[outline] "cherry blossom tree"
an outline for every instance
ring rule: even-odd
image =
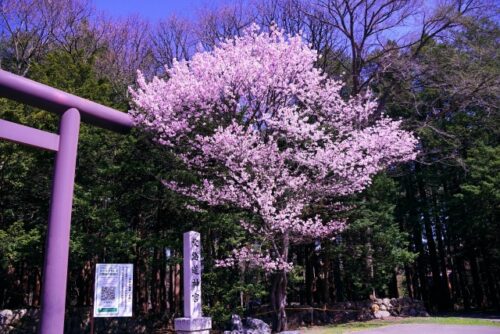
[[[287,274],[292,267],[289,251],[290,245],[326,238],[332,238],[346,225],[339,212],[347,209],[341,205],[341,199],[366,188],[374,175],[389,165],[414,158],[417,140],[412,134],[400,128],[400,123],[377,113],[377,103],[369,93],[347,100],[341,96],[342,82],[329,78],[314,66],[319,54],[307,45],[299,35],[287,35],[275,27],[263,32],[257,25],[251,25],[241,36],[228,39],[207,52],[196,53],[189,61],[174,62],[167,70],[167,80],[156,77],[149,82],[139,73],[136,89],[131,89],[134,107],[131,112],[138,126],[153,133],[157,142],[170,148],[201,180],[196,184],[182,184],[175,181],[165,181],[166,187],[210,206],[228,206],[240,208],[256,218],[238,222],[248,233],[249,242],[218,263],[221,267],[244,263],[261,268],[273,276],[271,303],[277,315],[276,330],[286,329],[286,298]],[[315,206],[321,203],[331,203],[327,214],[316,214]]]

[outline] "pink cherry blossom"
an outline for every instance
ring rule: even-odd
[[[275,27],[268,31],[262,31],[254,24],[240,37],[230,38],[209,52],[196,53],[190,61],[174,62],[172,67],[166,69],[167,79],[155,78],[148,82],[139,72],[136,89],[131,89],[134,107],[131,112],[137,125],[153,133],[158,143],[168,146],[186,165],[200,176],[201,183],[187,186],[173,181],[163,182],[171,189],[210,206],[231,206],[240,208],[258,218],[240,222],[250,239],[262,245],[256,250],[245,246],[234,251],[227,259],[217,261],[220,266],[240,265],[245,264],[258,267],[270,272],[286,272],[293,268],[288,258],[289,244],[334,237],[345,225],[345,220],[336,217],[346,207],[334,205],[327,216],[316,215],[312,209],[321,201],[337,199],[361,191],[369,185],[373,176],[391,164],[415,158],[417,140],[412,134],[402,129],[400,123],[384,116],[374,117],[378,105],[369,92],[361,96],[345,100],[340,94],[342,83],[328,77],[314,66],[318,56],[299,36],[287,35]]]

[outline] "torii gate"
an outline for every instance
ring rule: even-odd
[[[42,289],[41,322],[39,326],[39,334],[62,334],[64,329],[65,306],[71,218],[80,118],[85,122],[104,128],[123,133],[127,132],[132,126],[133,122],[128,114],[64,92],[51,87],[2,70],[0,70],[0,96],[46,110],[61,115],[60,122],[59,135],[0,119],[0,139],[5,139],[13,142],[56,152],[55,166],[52,187],[49,219],[47,233],[42,282]]]

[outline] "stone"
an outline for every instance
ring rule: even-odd
[[[372,313],[373,312],[366,311],[364,312],[362,312],[358,315],[356,320],[361,321],[365,321],[373,319],[374,317]]]
[[[400,311],[399,307],[394,307],[388,311],[392,314],[391,315],[395,316],[399,316],[400,312]]]
[[[361,301],[341,302],[329,304],[325,309],[324,305],[317,305],[317,309],[307,306],[298,306],[294,304],[295,309],[288,313],[289,328],[296,328],[303,327],[314,324],[320,324],[341,323],[356,320],[361,321],[375,319],[374,313],[378,311],[377,316],[381,319],[388,316],[392,317],[396,316],[400,317],[417,316],[424,316],[428,313],[422,313],[426,311],[424,304],[420,301],[404,297],[405,298],[389,299],[390,305],[384,305],[384,299],[371,298]],[[247,332],[241,331],[231,331],[230,323],[228,323],[227,334],[252,334],[257,331],[249,328]],[[242,319],[243,330],[247,329],[245,323],[245,319]],[[352,309],[346,308],[351,305]],[[384,311],[382,305],[386,308]],[[381,312],[389,312],[387,313],[379,313]]]
[[[26,310],[28,309],[17,309],[19,310],[15,310],[14,313],[16,319],[20,319],[26,315],[28,311]]]
[[[241,331],[243,330],[243,326],[242,321],[240,316],[236,314],[233,314],[231,317],[231,330],[234,331]]]
[[[7,325],[11,323],[14,317],[14,312],[11,310],[6,309],[1,311],[0,312],[0,325],[6,326]]]
[[[201,248],[200,241],[200,233],[193,231],[184,233],[183,238],[183,264],[184,310],[184,317],[193,318],[197,318],[202,316],[201,308],[201,256],[200,252]]]
[[[390,317],[390,313],[387,311],[378,311],[374,313],[375,318],[378,319],[384,319]]]
[[[197,318],[178,318],[174,319],[174,328],[177,333],[185,333],[196,332],[197,334],[208,333],[212,326],[211,319],[210,317],[201,317]]]
[[[245,325],[246,330],[247,328],[246,333],[250,334],[251,332],[248,330],[257,331],[253,333],[266,334],[271,334],[271,328],[268,324],[263,321],[259,319],[253,318],[246,318]]]
[[[184,317],[174,319],[174,328],[177,333],[184,333],[209,334],[212,325],[211,318],[202,316],[201,291],[201,280],[202,268],[201,245],[200,234],[194,231],[190,231],[183,234],[183,259]]]
[[[380,310],[383,311],[387,311],[387,306],[384,304],[383,303],[380,307]]]
[[[271,328],[268,324],[263,321],[259,319],[253,318],[247,318],[242,321],[240,315],[232,315],[231,320],[231,331],[224,331],[224,334],[271,334]]]

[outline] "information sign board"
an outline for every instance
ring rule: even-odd
[[[94,317],[132,317],[133,277],[133,264],[96,264],[95,286],[94,295]]]

